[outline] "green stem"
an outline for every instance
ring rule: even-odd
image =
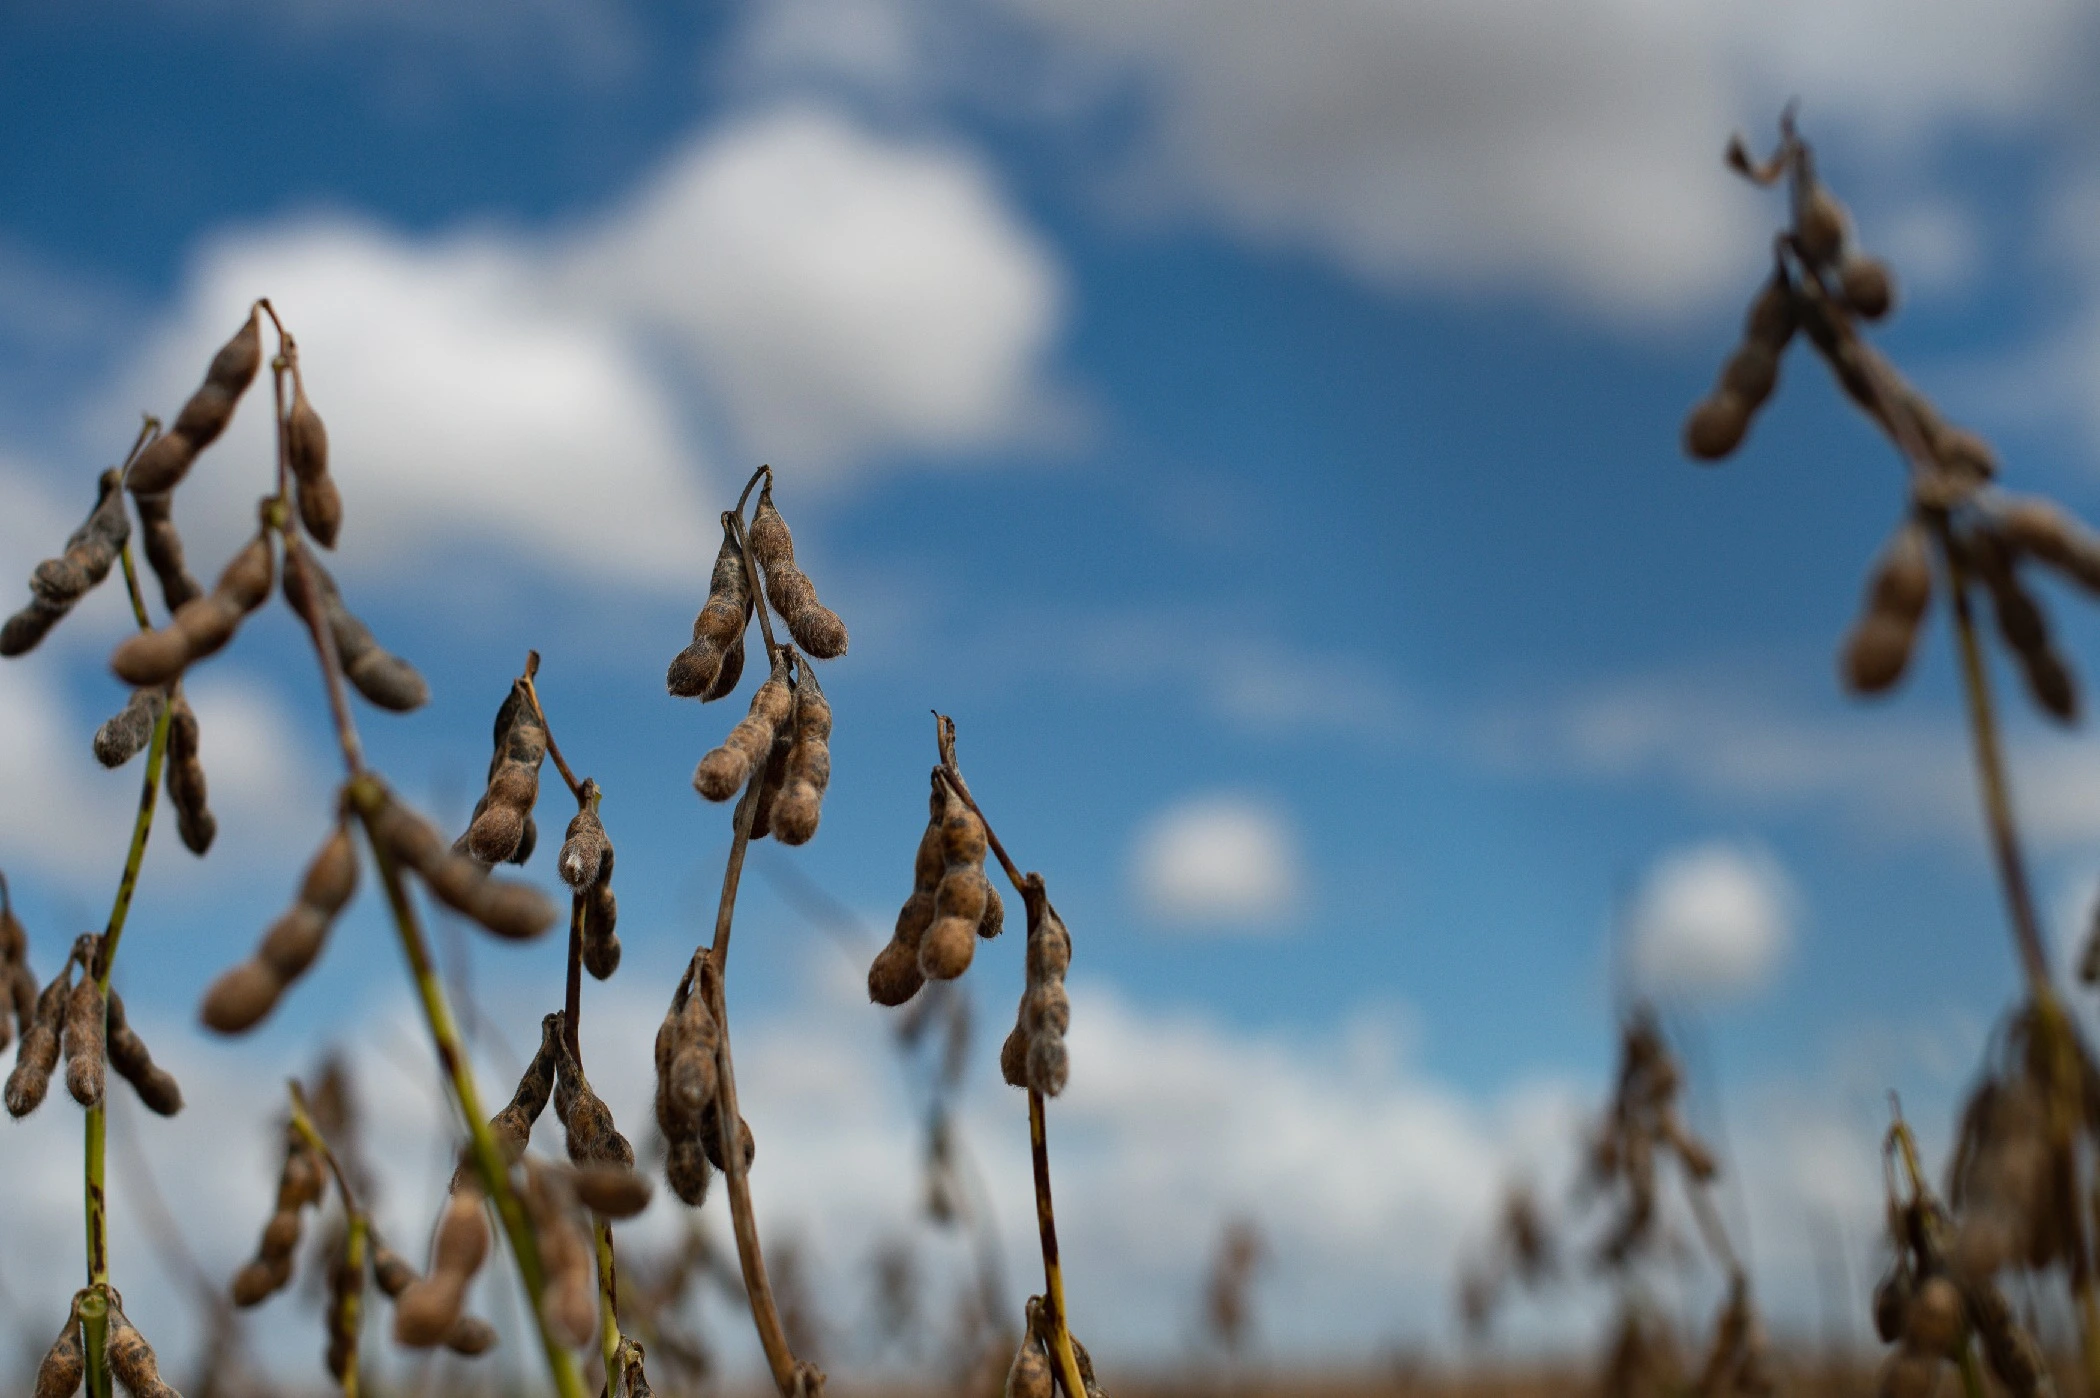
[[[606,1376],[604,1398],[614,1398],[619,1384],[619,1358],[624,1345],[617,1314],[617,1277],[610,1223],[601,1217],[595,1221],[597,1268],[601,1306],[601,1344]]]
[[[85,1374],[86,1392],[96,1398],[108,1398],[111,1393],[111,1376],[106,1361],[106,1347],[108,1331],[109,1304],[105,1290],[91,1286],[78,1299],[77,1306],[81,1324],[86,1363]]]
[[[388,898],[398,935],[421,1001],[434,1046],[469,1134],[471,1153],[487,1196],[494,1204],[516,1262],[559,1398],[585,1398],[573,1357],[550,1331],[540,1305],[546,1277],[534,1236],[521,1203],[511,1186],[508,1170],[488,1125],[473,1075],[399,867],[372,825],[387,796],[375,781],[361,776],[350,785],[351,797],[365,823],[368,840]]]

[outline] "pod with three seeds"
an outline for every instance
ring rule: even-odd
[[[86,593],[105,579],[130,535],[129,517],[125,510],[118,471],[108,470],[99,477],[97,502],[84,523],[69,538],[61,555],[40,562],[30,577],[31,601],[0,626],[0,656],[18,656],[34,648]]]
[[[243,1033],[267,1016],[290,985],[303,975],[319,955],[333,923],[355,892],[358,874],[357,850],[345,817],[339,820],[305,870],[295,904],[272,924],[252,957],[223,973],[208,990],[200,1012],[205,1025],[221,1033]]]
[[[782,647],[775,659],[772,673],[753,695],[746,715],[736,724],[721,745],[707,753],[696,769],[692,785],[709,801],[726,801],[743,789],[756,766],[768,759],[776,735],[792,714],[792,696],[788,675],[790,649]]]
[[[668,691],[675,696],[716,700],[733,691],[742,673],[745,654],[744,636],[754,608],[744,556],[738,545],[731,517],[723,516],[724,537],[713,570],[709,596],[693,625],[692,640],[670,663],[666,679]]]
[[[126,481],[133,493],[163,493],[179,485],[193,464],[196,455],[218,438],[231,418],[238,399],[253,380],[262,362],[259,307],[252,307],[244,324],[213,358],[204,381],[185,404],[172,429],[149,444],[131,465]]]
[[[227,564],[210,594],[189,601],[175,611],[169,625],[154,631],[135,633],[122,642],[112,654],[110,665],[119,678],[134,686],[161,685],[179,678],[190,665],[217,652],[229,642],[244,619],[266,601],[274,580],[275,562],[267,529],[259,532]]]

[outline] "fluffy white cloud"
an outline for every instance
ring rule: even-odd
[[[1303,879],[1297,839],[1286,814],[1271,803],[1231,794],[1190,798],[1154,815],[1135,836],[1133,878],[1141,902],[1150,915],[1171,923],[1270,930],[1295,912]]]
[[[798,106],[705,134],[679,153],[628,208],[615,215],[581,253],[580,285],[629,316],[671,332],[695,354],[748,451],[799,467],[834,466],[874,451],[974,447],[1007,435],[1039,408],[1037,375],[1060,314],[1061,288],[1054,261],[1006,205],[987,168],[953,145],[887,141],[825,109]]]
[[[1649,992],[1677,1002],[1738,999],[1766,986],[1790,947],[1797,898],[1789,879],[1769,853],[1753,847],[1716,842],[1673,851],[1658,859],[1646,875],[1628,918],[1626,951],[1635,981]]]

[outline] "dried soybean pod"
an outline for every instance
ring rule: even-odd
[[[2079,706],[2076,680],[2054,645],[2044,612],[2018,575],[2012,557],[1989,527],[1978,527],[1968,538],[1968,553],[1990,594],[2000,635],[2018,661],[2031,696],[2043,710],[2062,722],[2076,722]]]
[[[120,768],[149,745],[153,729],[166,705],[166,694],[156,686],[133,691],[123,709],[104,722],[94,736],[92,747],[97,761],[107,769]]]
[[[702,1110],[699,1139],[709,1162],[719,1169],[727,1169],[723,1146],[719,1099],[714,1099]],[[755,1160],[755,1138],[747,1122],[740,1117],[738,1124],[745,1171],[749,1170]]]
[[[1747,432],[1752,405],[1738,394],[1724,388],[1715,392],[1696,404],[1686,420],[1683,430],[1683,446],[1689,455],[1700,461],[1718,461],[1732,454],[1742,442]]]
[[[199,759],[201,730],[187,699],[178,686],[170,694],[169,736],[167,742],[164,777],[166,789],[176,814],[179,834],[185,846],[194,854],[202,856],[214,840],[218,824],[208,806],[208,791],[204,770]]]
[[[91,970],[85,970],[68,997],[63,1035],[68,1091],[83,1107],[94,1107],[102,1103],[106,1084],[106,996]]]
[[[1783,263],[1775,263],[1774,271],[1753,300],[1745,318],[1744,340],[1767,346],[1776,353],[1790,342],[1800,323],[1800,315],[1795,290]]]
[[[340,493],[328,471],[328,439],[325,425],[309,401],[295,360],[293,366],[294,395],[285,424],[288,463],[295,479],[295,494],[301,521],[308,534],[323,547],[333,549],[340,527],[342,506]]]
[[[172,495],[166,492],[135,494],[133,498],[139,517],[143,549],[148,563],[159,582],[166,607],[171,614],[188,602],[203,595],[203,588],[187,570],[182,540],[172,520]]]
[[[297,568],[288,559],[281,586],[286,600],[302,618],[310,612],[302,576],[311,578],[320,620],[330,631],[344,676],[370,704],[394,712],[411,712],[429,701],[429,685],[410,662],[382,648],[364,622],[348,610],[333,579],[311,552],[302,550]]]
[[[487,1321],[475,1316],[461,1315],[454,1321],[441,1342],[445,1348],[464,1357],[476,1357],[488,1351],[496,1342],[497,1337],[493,1327]]]
[[[913,892],[900,909],[891,941],[879,952],[870,967],[868,979],[870,999],[877,1003],[895,1007],[909,1001],[925,982],[918,961],[921,942],[934,917],[935,894],[945,868],[942,850],[942,818],[945,783],[938,769],[932,773],[931,815],[915,854]]]
[[[164,1117],[171,1117],[179,1113],[184,1103],[179,1084],[171,1074],[154,1063],[149,1048],[128,1022],[121,997],[112,989],[108,1003],[107,1052],[110,1067],[131,1084],[140,1100],[149,1110]]]
[[[675,1195],[688,1206],[697,1208],[704,1204],[713,1175],[713,1168],[698,1138],[694,1136],[669,1142],[665,1163],[665,1178]]]
[[[1870,571],[1862,613],[1843,646],[1840,669],[1845,685],[1857,694],[1875,694],[1887,690],[1899,680],[1911,659],[1922,619],[1931,600],[1933,581],[1930,551],[1925,525],[1915,516],[1907,516],[1891,535]]]
[[[594,780],[586,778],[578,794],[579,810],[568,825],[563,846],[557,861],[557,873],[575,892],[584,893],[597,881],[601,865],[610,846],[597,810],[601,794]]]
[[[1071,956],[1071,936],[1048,899],[1041,874],[1030,873],[1023,882],[1028,926],[1025,959],[1026,980],[1015,1027],[1001,1053],[1002,1074],[1009,1083],[1053,1097],[1060,1094],[1068,1079],[1068,1056],[1063,1038],[1069,1026],[1070,1008],[1064,980]]]
[[[631,1167],[598,1162],[576,1165],[571,1173],[570,1184],[579,1202],[597,1214],[616,1219],[631,1217],[645,1210],[653,1191],[648,1179]]]
[[[665,680],[671,695],[714,700],[732,691],[742,671],[743,638],[754,608],[747,572],[730,517],[723,516],[724,537],[713,568],[708,599],[694,621],[691,643],[670,662]]]
[[[846,653],[848,646],[847,630],[836,614],[820,604],[814,585],[797,566],[791,532],[772,501],[770,478],[761,489],[748,534],[753,557],[763,570],[766,595],[774,610],[781,616],[798,645],[812,657],[831,660]]]
[[[388,793],[372,818],[373,835],[399,861],[416,871],[436,899],[473,920],[495,935],[514,940],[526,940],[543,934],[559,917],[553,903],[531,885],[490,878],[486,869],[468,856],[451,852],[433,827]]]
[[[180,1398],[176,1391],[161,1379],[154,1350],[119,1308],[113,1307],[105,1352],[111,1373],[134,1398]]]
[[[620,962],[622,949],[617,933],[617,900],[611,884],[615,853],[608,842],[597,878],[585,896],[582,955],[583,964],[593,977],[602,980],[609,979],[616,971]]]
[[[828,742],[832,729],[832,711],[817,683],[812,666],[802,664],[794,699],[792,743],[786,757],[786,777],[772,813],[772,830],[780,843],[796,847],[807,842],[814,836],[820,819],[821,803],[831,774]]]
[[[70,958],[37,997],[35,1012],[17,1047],[17,1060],[5,1086],[5,1106],[12,1117],[20,1118],[37,1109],[47,1094],[50,1077],[60,1058],[61,1029],[71,995],[73,962]]]
[[[399,1343],[412,1348],[427,1348],[441,1343],[460,1317],[465,1290],[486,1258],[491,1238],[483,1209],[483,1196],[477,1183],[468,1180],[453,1190],[438,1223],[429,1273],[409,1284],[395,1300],[394,1338]]]
[[[574,1163],[599,1162],[631,1167],[635,1158],[631,1145],[616,1129],[612,1112],[592,1089],[564,1034],[557,1036],[556,1051],[557,1079],[553,1102],[557,1117],[565,1129],[566,1152]]]
[[[543,1017],[541,1042],[533,1058],[521,1076],[510,1102],[489,1121],[489,1127],[502,1150],[506,1163],[514,1164],[525,1152],[532,1127],[546,1107],[554,1087],[561,1017],[557,1012]]]
[[[1995,520],[1999,536],[2009,548],[2049,566],[2090,593],[2100,593],[2100,539],[2050,501],[2032,497],[2005,498],[1996,511]]]
[[[32,649],[85,593],[103,581],[130,535],[130,522],[123,503],[119,472],[110,469],[99,476],[97,502],[82,525],[69,537],[61,555],[39,562],[30,579],[31,601],[0,627],[0,656],[18,656]]]
[[[69,1315],[64,1327],[42,1359],[36,1372],[33,1398],[71,1398],[83,1381],[85,1370],[85,1352],[82,1344],[76,1305]]]
[[[216,440],[231,417],[238,398],[254,378],[262,360],[259,309],[251,308],[246,322],[216,354],[201,385],[183,407],[172,429],[148,445],[132,463],[127,480],[133,493],[161,493],[175,488],[188,472],[197,454]]]
[[[1837,257],[1843,246],[1847,221],[1843,204],[1825,187],[1811,175],[1805,178],[1797,191],[1794,237],[1796,249],[1805,261],[1814,265],[1826,265]]]
[[[538,793],[540,767],[547,749],[547,731],[527,690],[527,680],[515,680],[497,716],[493,736],[494,748],[485,792],[478,802],[472,820],[458,847],[488,865],[506,861],[521,862],[530,849],[525,844],[526,831]]]
[[[396,1297],[419,1277],[417,1272],[404,1258],[381,1242],[375,1240],[372,1256],[373,1276],[382,1292],[391,1298]]]
[[[528,1160],[525,1198],[545,1274],[545,1285],[540,1297],[542,1312],[556,1337],[571,1347],[587,1345],[597,1329],[598,1312],[592,1247],[574,1218],[574,1200],[564,1180],[555,1171]]]
[[[1991,1369],[2015,1398],[2036,1398],[2043,1390],[2046,1363],[2033,1337],[2015,1320],[2005,1297],[1994,1282],[1985,1279],[1963,1288],[1968,1312]]]
[[[944,780],[941,839],[944,870],[936,890],[933,923],[927,928],[919,947],[919,969],[929,979],[954,979],[965,971],[973,958],[977,928],[986,912],[991,887],[983,871],[986,837],[983,821]]]
[[[224,568],[211,594],[183,604],[165,628],[131,635],[112,653],[111,668],[124,682],[137,686],[168,683],[180,677],[190,665],[217,652],[229,642],[243,619],[267,599],[274,580],[275,562],[266,528],[249,541]]]
[[[1051,1371],[1048,1358],[1043,1348],[1032,1334],[1024,1334],[1007,1374],[1003,1398],[1053,1398]]]
[[[1839,271],[1841,293],[1846,303],[1862,318],[1872,321],[1884,317],[1893,305],[1893,280],[1887,265],[1879,259],[1854,252],[1842,259]]]
[[[788,678],[789,650],[783,646],[775,658],[772,675],[755,691],[746,715],[733,728],[722,745],[708,752],[696,769],[693,783],[696,790],[709,801],[724,801],[739,793],[757,765],[768,757],[776,733],[790,718],[792,701]]]
[[[222,974],[208,990],[200,1012],[205,1025],[221,1033],[245,1032],[269,1013],[283,993],[318,957],[332,924],[355,891],[358,873],[356,847],[346,821],[339,820],[307,867],[294,905],[271,925],[253,957]]]
[[[773,812],[786,782],[788,771],[788,755],[792,748],[794,723],[792,717],[775,735],[760,783],[760,792],[754,804],[749,838],[755,841],[773,833]]]

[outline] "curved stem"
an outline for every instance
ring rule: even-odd
[[[535,649],[529,651],[525,669],[521,677],[535,714],[547,738],[548,753],[573,796],[581,805],[586,799],[583,787],[565,759],[556,741],[537,692],[535,680],[540,663],[540,653]]]
[[[471,1154],[487,1196],[494,1204],[518,1268],[559,1398],[582,1398],[583,1390],[572,1356],[550,1331],[538,1301],[545,1286],[545,1273],[534,1236],[487,1121],[482,1102],[399,867],[372,826],[386,796],[378,784],[368,778],[351,783],[350,793],[366,828],[367,840],[385,888],[399,938],[417,989],[434,1046],[469,1135]]]

